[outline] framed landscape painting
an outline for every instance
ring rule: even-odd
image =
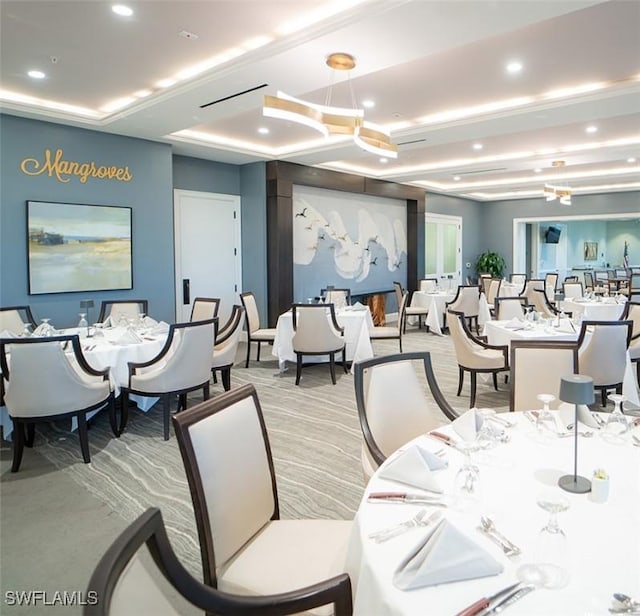
[[[38,294],[129,289],[133,288],[132,273],[132,210],[128,207],[75,204],[27,201],[27,209],[29,294]]]

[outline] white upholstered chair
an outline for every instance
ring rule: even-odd
[[[629,320],[633,322],[631,338],[629,346],[629,353],[631,361],[636,364],[636,379],[640,385],[640,302],[634,301],[628,301],[621,317],[621,320]]]
[[[0,335],[6,331],[18,336],[23,335],[25,328],[25,324],[35,329],[37,325],[30,308],[28,305],[20,306],[0,307]]]
[[[422,328],[422,319],[427,317],[429,307],[405,305],[404,317],[402,326],[403,328],[403,333],[406,333],[406,328],[408,317],[417,317],[418,321],[418,328]],[[398,307],[400,309],[405,292],[400,282],[394,281],[393,284]],[[407,303],[408,305],[408,298]]]
[[[470,329],[475,326],[476,333],[478,330],[479,296],[478,286],[473,285],[471,286],[463,285],[458,286],[456,295],[452,301],[446,304],[446,310],[462,313]],[[490,277],[484,276],[482,280],[487,282],[487,288],[491,281]]]
[[[403,326],[408,298],[408,294],[404,293],[399,305],[397,325],[393,326],[376,326],[369,329],[369,335],[371,340],[390,340],[397,339],[399,343],[399,349],[402,353],[402,342]]]
[[[494,387],[497,391],[497,373],[509,370],[508,357],[508,345],[502,346],[490,345],[480,338],[473,335],[467,325],[464,313],[449,310],[447,314],[450,334],[454,344],[454,348],[459,369],[459,380],[457,393],[459,397],[462,389],[465,370],[471,374],[470,408],[475,406],[477,384],[476,379],[478,373],[492,373]]]
[[[114,397],[109,380],[109,370],[95,370],[85,361],[77,334],[44,338],[0,339],[0,361],[4,390],[4,400],[13,423],[13,454],[12,473],[19,470],[25,444],[29,447],[33,446],[35,424],[76,417],[78,422],[78,432],[84,463],[90,463],[86,413],[104,407],[108,408],[111,427],[115,435],[119,435],[116,423]],[[65,349],[73,352],[67,354]]]
[[[418,289],[420,292],[431,293],[435,292],[438,284],[438,279],[434,277],[432,278],[426,278],[420,279]]]
[[[419,367],[417,362],[421,362],[428,387],[437,405],[449,420],[454,420],[459,415],[445,399],[436,381],[429,352],[414,352],[380,357],[354,363],[354,381],[356,401],[360,423],[364,438],[361,451],[361,458],[365,480],[369,480],[388,456],[409,441],[433,428],[430,409],[433,405],[426,396],[425,383],[418,378]]]
[[[544,290],[535,289],[531,294],[532,300],[531,302],[536,312],[540,313],[545,316],[551,318],[557,315],[557,310],[548,302],[547,295]]]
[[[349,578],[345,573],[325,583],[319,588],[306,588],[278,595],[256,596],[236,595],[223,592],[196,579],[179,561],[170,543],[160,509],[150,508],[142,514],[121,533],[102,556],[91,576],[85,597],[98,597],[99,601],[86,601],[82,616],[179,616],[194,611],[192,605],[209,614],[224,616],[235,616],[239,613],[269,616],[290,614],[334,603],[336,616],[348,616],[352,613]],[[141,558],[144,552],[150,553],[151,559]]]
[[[529,306],[526,298],[517,296],[515,297],[510,296],[508,297],[496,297],[494,301],[494,315],[496,320],[500,320],[523,319]]]
[[[179,396],[179,408],[186,408],[186,393],[202,388],[204,400],[209,397],[209,383],[211,375],[211,364],[215,335],[214,331],[216,318],[203,321],[171,324],[165,345],[156,356],[148,361],[137,363],[129,362],[129,377],[127,386],[122,388],[122,410],[120,432],[124,431],[128,418],[128,399],[130,394],[163,398],[164,439],[169,440],[170,414],[170,403],[173,396]]]
[[[258,309],[254,294],[251,292],[240,293],[240,298],[245,311],[247,339],[247,351],[245,368],[249,366],[251,343],[257,341],[257,354],[256,361],[260,361],[260,351],[262,342],[266,342],[273,343],[276,333],[276,328],[262,328]]]
[[[630,342],[633,322],[628,320],[620,321],[593,321],[583,320],[580,333],[577,343],[580,373],[592,377],[594,382],[594,388],[600,390],[602,406],[606,406],[606,394],[608,390],[615,389],[616,393],[621,394],[627,359],[627,352]]]
[[[534,305],[534,292],[537,290],[544,290],[544,280],[540,279],[529,279],[526,283],[522,292],[520,296],[525,297],[530,305]]]
[[[350,584],[348,576],[344,576],[346,550],[352,526],[351,521],[331,520],[280,520],[275,472],[266,428],[257,394],[253,385],[247,384],[219,395],[174,416],[173,421],[190,489],[201,551],[204,583],[224,592],[256,596],[288,592],[315,584],[318,592],[327,585],[334,590],[327,598],[350,602]]]
[[[297,363],[296,368],[296,385],[299,385],[303,364],[304,356],[317,356],[328,355],[332,383],[336,385],[335,368],[335,354],[341,351],[343,368],[347,373],[346,358],[346,345],[343,335],[343,328],[337,323],[334,304],[292,304],[292,315],[294,334],[292,341],[293,350],[296,354]]]
[[[210,319],[217,317],[220,303],[220,298],[196,297],[193,302],[190,318],[190,322],[199,321]]]
[[[216,336],[211,365],[212,374],[215,376],[216,372],[220,371],[223,386],[225,390],[229,390],[231,386],[230,380],[231,376],[231,369],[234,364],[242,329],[244,314],[244,308],[238,305],[234,305],[229,319],[225,325],[219,330]]]
[[[516,411],[539,409],[541,404],[537,398],[539,394],[546,393],[554,395],[557,399],[551,403],[550,408],[555,409],[562,403],[558,398],[561,379],[564,376],[578,373],[578,348],[576,342],[566,341],[515,340],[511,341],[510,358],[511,382],[510,411]]]
[[[581,282],[577,281],[573,282],[563,282],[563,294],[565,299],[580,298],[584,296],[583,286]]]
[[[129,299],[125,300],[108,300],[102,301],[98,322],[104,322],[108,317],[112,325],[118,325],[123,318],[126,321],[137,321],[140,314],[148,315],[148,300],[144,299]]]
[[[554,272],[555,273],[546,273],[544,280],[544,286],[546,297],[550,304],[555,304],[555,295],[559,274]]]
[[[321,297],[324,303],[330,303],[334,304],[336,311],[351,305],[351,291],[347,288],[337,288],[330,286],[326,288],[321,289]]]
[[[509,276],[509,280],[512,284],[520,286],[523,290],[527,280],[527,274],[513,273]]]
[[[494,313],[494,306],[495,300],[499,295],[502,282],[502,279],[497,278],[493,278],[490,282],[487,293],[486,298],[487,303],[491,312]]]

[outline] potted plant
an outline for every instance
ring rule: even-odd
[[[479,256],[475,264],[477,274],[487,273],[495,278],[499,278],[503,277],[505,266],[504,258],[496,252],[487,251],[479,255]]]

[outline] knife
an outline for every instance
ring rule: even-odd
[[[368,501],[372,503],[400,502],[407,503],[426,504],[434,506],[446,506],[443,502],[439,501],[436,496],[398,492],[397,492],[372,492],[367,496]]]
[[[527,585],[525,586],[521,586],[502,598],[496,605],[481,613],[481,616],[488,616],[500,613],[510,605],[514,603],[535,589],[535,586],[531,585]]]
[[[460,612],[455,615],[458,616],[475,616],[485,609],[489,609],[493,605],[497,605],[503,597],[520,587],[521,583],[519,582],[502,589],[489,597],[484,597],[475,602]]]
[[[446,445],[455,449],[459,449],[457,442],[447,435],[437,431],[432,431],[427,433],[427,436],[433,437],[435,439],[446,444]]]

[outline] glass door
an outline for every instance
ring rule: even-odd
[[[426,214],[425,245],[425,277],[437,277],[441,288],[456,289],[461,283],[461,253],[462,219],[458,217],[432,214]]]

